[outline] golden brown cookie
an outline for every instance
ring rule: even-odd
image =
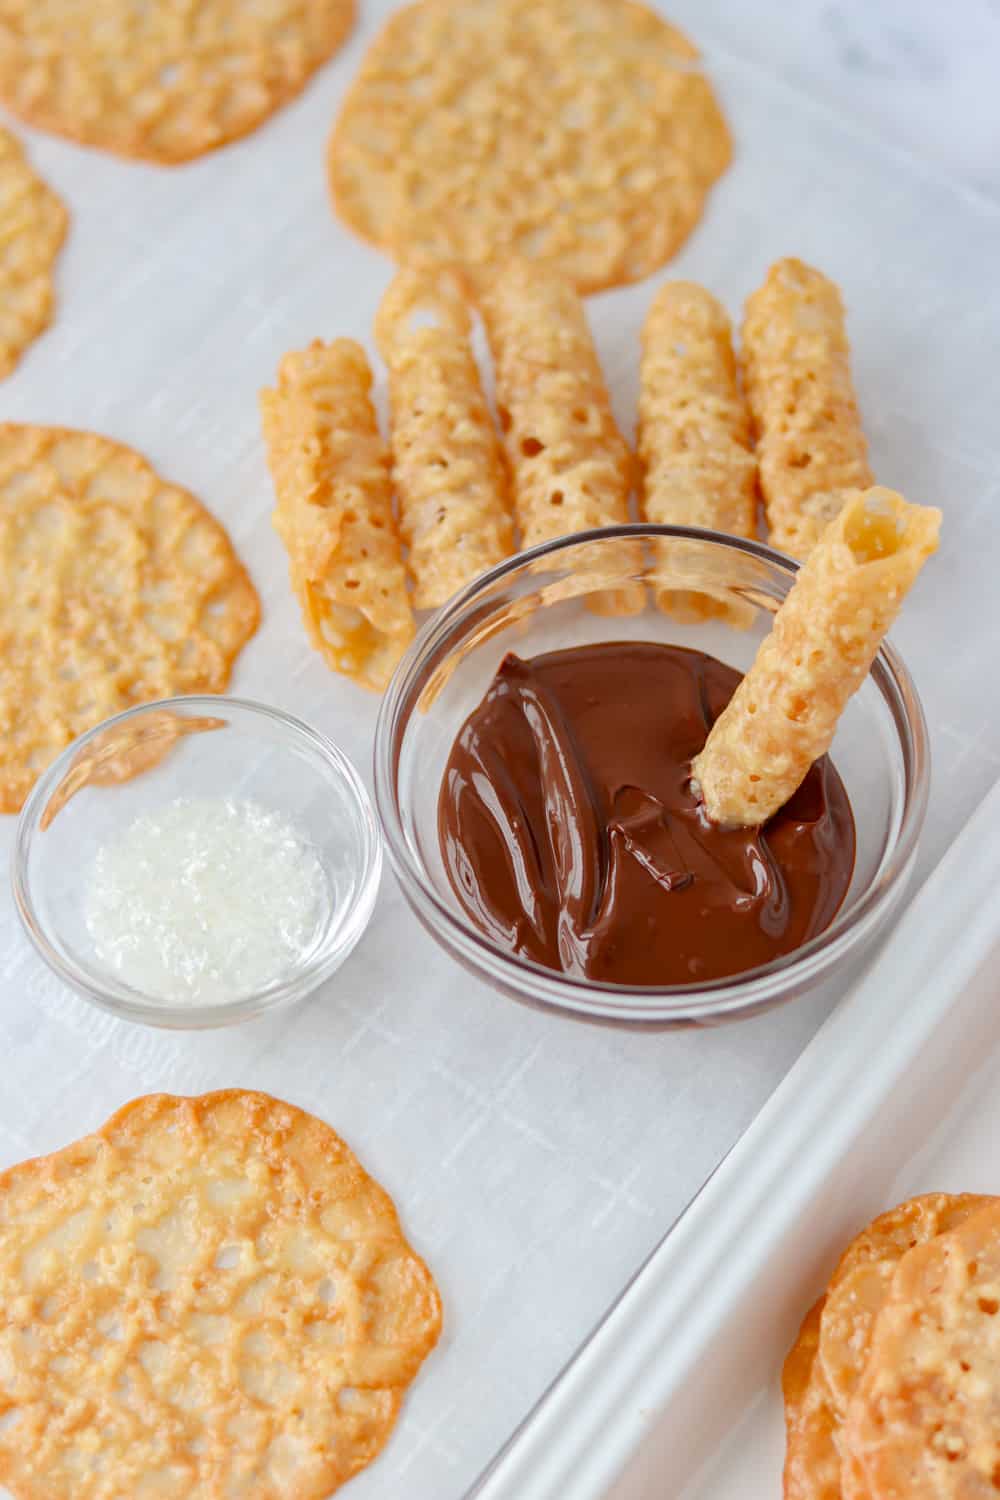
[[[952,1230],[989,1202],[987,1198],[973,1194],[954,1195],[938,1193],[915,1198],[880,1216],[850,1244],[830,1281],[821,1323],[818,1354],[836,1416],[842,1423],[867,1363],[875,1320],[888,1295],[897,1264],[912,1249]]]
[[[113,725],[97,733],[76,751],[59,782],[48,798],[39,820],[39,826],[44,831],[73,797],[87,786],[110,786],[128,780],[162,763],[181,740],[191,735],[226,728],[228,719],[207,715],[180,714],[168,708],[150,710],[145,714],[116,720]]]
[[[728,827],[759,827],[790,799],[815,760],[827,752],[847,701],[861,687],[884,637],[928,557],[937,549],[941,511],[908,503],[897,493],[875,486],[866,492],[853,492],[803,564],[753,662],[692,765],[692,777],[701,790],[709,817]]]
[[[817,1360],[821,1316],[825,1298],[820,1298],[807,1315],[783,1367],[782,1380],[786,1428],[786,1456],[783,1474],[783,1493],[786,1500],[840,1500],[840,1458],[834,1435],[836,1421],[829,1402],[822,1372]]]
[[[701,527],[743,537],[755,535],[756,463],[752,449],[749,412],[739,389],[730,322],[725,310],[705,288],[690,282],[668,282],[662,287],[649,310],[643,327],[638,446],[643,472],[641,509],[645,518],[656,523]]]
[[[739,388],[730,321],[721,304],[704,288],[692,282],[666,282],[655,299],[643,325],[637,445],[642,473],[639,508],[643,519],[659,524],[698,527],[746,538],[755,536],[757,467],[752,448],[749,411]],[[721,586],[713,594],[709,555],[699,557],[669,541],[656,542],[654,554],[666,584],[657,590],[658,605],[675,614],[726,615],[736,624],[741,611]],[[698,561],[701,589],[678,590],[677,579]]]
[[[187,161],[248,133],[300,91],[312,73],[334,53],[349,32],[354,18],[354,0],[270,0],[264,5],[241,0],[159,0],[143,5],[131,0],[0,0],[0,99],[30,124],[118,154],[166,163]]]
[[[874,482],[852,380],[844,309],[838,286],[817,270],[792,257],[773,264],[763,285],[748,298],[743,329],[743,362],[746,390],[758,434],[757,451],[761,489],[766,503],[771,545],[804,559],[844,503],[845,492],[866,488]]]
[[[958,1225],[990,1200],[972,1195],[936,1194],[914,1198],[879,1216],[853,1239],[838,1262],[827,1290],[810,1311],[785,1362],[782,1381],[787,1437],[784,1488],[785,1500],[872,1500],[862,1465],[843,1441],[842,1424],[851,1398],[869,1359],[873,1325],[901,1258],[915,1247]]]
[[[511,480],[514,506],[524,548],[587,529],[626,523],[633,472],[632,454],[616,423],[583,303],[571,283],[548,267],[515,260],[484,285],[480,300],[494,362],[497,405]],[[638,544],[605,551],[609,586],[603,598],[594,594],[591,605],[610,613],[628,613],[643,606],[643,589],[635,583],[616,588],[614,576],[641,572],[641,554]]]
[[[463,266],[473,273],[514,253],[546,261],[586,292],[642,279],[670,258],[698,222],[708,191],[732,157],[729,132],[709,82],[698,70],[696,48],[652,10],[628,0],[421,0],[393,15],[370,49],[340,115],[330,143],[329,166],[334,201],[341,218],[362,237],[385,249],[403,264]]]
[[[864,1472],[860,1464],[850,1453],[843,1457],[841,1465],[841,1500],[877,1500],[870,1489]]]
[[[50,324],[54,302],[53,267],[66,234],[68,214],[59,197],[34,173],[16,137],[0,127],[0,379],[15,367],[24,349]]]
[[[190,1099],[158,1095],[127,1104],[99,1131],[50,1156],[18,1165],[0,1176],[0,1479],[18,1500],[108,1500],[112,1497],[217,1500],[321,1500],[376,1457],[388,1439],[406,1389],[439,1336],[440,1302],[432,1276],[403,1236],[394,1205],[332,1129],[315,1117],[260,1093],[227,1091]]]
[[[280,364],[277,387],[260,393],[262,422],[277,501],[273,522],[288,552],[290,576],[312,642],[333,668],[374,689],[383,689],[414,633],[413,617],[393,514],[389,454],[382,439],[370,395],[372,373],[362,347],[348,339],[338,339],[327,345],[317,340],[305,350],[288,353]]]
[[[126,707],[182,693],[221,692],[227,687],[234,658],[256,630],[259,617],[258,597],[223,528],[190,493],[166,481],[135,451],[104,437],[78,430],[10,424],[0,424],[0,811],[16,812],[39,773],[79,734]]]
[[[994,1200],[951,1231],[908,1252],[900,1261],[884,1304],[875,1321],[869,1362],[851,1403],[843,1430],[846,1445],[859,1463],[876,1500],[992,1500],[1000,1489],[1000,1201]]]
[[[506,471],[471,345],[472,322],[462,288],[450,274],[403,271],[397,274],[382,301],[376,322],[376,340],[389,372],[393,480],[399,504],[401,533],[408,546],[407,568],[414,581],[414,606],[418,609],[439,607],[469,582],[513,553],[514,547]]]

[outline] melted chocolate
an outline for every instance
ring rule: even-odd
[[[786,806],[759,830],[724,830],[710,823],[689,789],[690,764],[741,678],[738,672],[702,653],[674,646],[624,642],[560,650],[525,661],[509,654],[483,700],[463,725],[450,754],[439,799],[439,835],[449,877],[467,915],[498,947],[568,973],[635,986],[689,983],[739,974],[799,947],[831,923],[850,885],[855,853],[854,823],[845,789],[828,757],[817,762]]]

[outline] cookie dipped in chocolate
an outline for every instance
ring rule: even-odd
[[[828,757],[815,763],[797,793],[762,829],[726,830],[710,823],[690,790],[690,764],[741,678],[738,672],[701,652],[653,643],[621,642],[571,648],[524,660],[508,654],[482,702],[466,720],[451,750],[439,796],[439,835],[448,875],[467,916],[496,946],[549,967],[600,981],[642,986],[696,983],[743,973],[799,947],[830,924],[850,886],[855,854],[854,824],[845,789]]]

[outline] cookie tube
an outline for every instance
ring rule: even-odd
[[[450,276],[404,270],[396,276],[383,300],[376,321],[376,340],[389,372],[393,477],[399,504],[400,530],[409,548],[408,567],[414,582],[413,604],[418,608],[438,607],[472,579],[511,554],[514,548],[505,469],[470,342],[471,318],[459,285]]]
[[[669,281],[656,296],[643,327],[638,439],[642,478],[639,507],[643,518],[654,523],[698,527],[748,538],[755,535],[756,461],[751,448],[750,416],[738,385],[730,322],[725,310],[707,290],[695,283]],[[712,593],[711,578],[698,576],[699,588],[679,590],[675,583],[697,563],[690,550],[664,541],[655,544],[656,565],[663,581],[657,592],[658,605],[674,614],[730,614],[734,604]],[[710,557],[697,564],[700,576],[709,572]]]
[[[310,638],[332,667],[371,688],[383,689],[412,636],[414,623],[392,511],[389,461],[370,398],[372,375],[363,349],[351,340],[341,339],[327,345],[317,340],[305,350],[287,354],[281,363],[277,389],[261,392],[262,421],[277,498],[273,522],[288,551],[291,579]]]
[[[512,484],[514,504],[525,547],[591,528],[627,523],[633,468],[632,455],[615,422],[582,301],[571,284],[543,266],[515,261],[483,288],[480,298],[495,368],[497,402]],[[642,591],[633,583],[595,597],[595,606],[610,613],[627,613],[642,605]],[[596,571],[620,576],[642,565],[639,547],[607,549]]]
[[[801,569],[751,667],[692,764],[692,778],[712,821],[733,827],[761,825],[786,802],[801,783],[811,764],[829,750],[841,712],[866,676],[879,647],[926,559],[936,550],[941,517],[939,510],[909,504],[898,494],[878,487],[850,496]]]
[[[751,447],[749,414],[738,387],[730,324],[724,309],[708,291],[693,283],[669,282],[659,291],[643,327],[638,446],[643,472],[641,508],[644,518],[655,523],[701,527],[743,537],[753,537],[756,467]]]
[[[873,482],[851,374],[843,304],[837,286],[822,273],[795,259],[785,259],[772,266],[763,285],[748,299],[743,330],[743,362],[746,392],[757,432],[757,461],[772,545],[800,559],[806,557],[844,502],[844,490],[868,488]]]

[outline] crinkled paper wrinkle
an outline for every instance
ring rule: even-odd
[[[936,550],[941,516],[938,510],[910,504],[893,492],[878,487],[854,494],[830,524],[801,569],[751,667],[711,731],[704,749],[691,766],[710,818],[726,826],[759,826],[775,813],[797,789],[812,763],[829,749],[844,706],[864,680],[881,643],[927,558]],[[869,526],[883,527],[887,553],[868,557]]]
[[[437,608],[471,580],[512,554],[514,547],[506,471],[471,344],[471,322],[462,287],[448,275],[400,271],[384,297],[376,322],[376,337],[389,371],[393,478],[399,505],[401,534],[409,547],[407,565],[414,582],[414,605],[418,608]]]
[[[389,459],[370,397],[372,375],[363,349],[351,340],[341,339],[327,345],[317,340],[305,350],[287,354],[280,365],[277,388],[261,392],[262,422],[277,499],[273,522],[288,551],[292,587],[299,600],[310,639],[333,668],[378,691],[383,688],[413,635],[414,623],[393,515]]]

